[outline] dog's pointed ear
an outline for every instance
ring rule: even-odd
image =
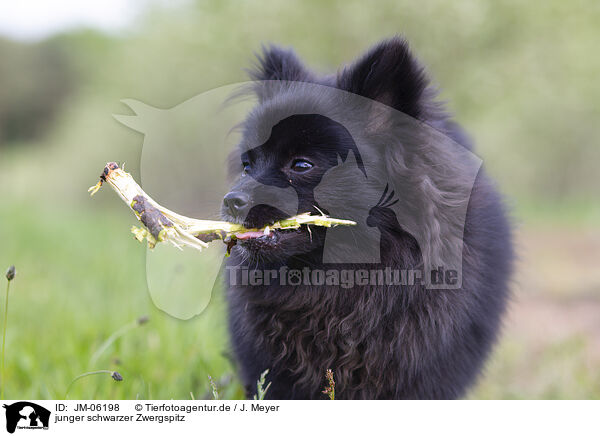
[[[270,80],[293,81],[309,81],[311,74],[303,65],[299,58],[291,49],[286,49],[273,45],[267,47],[263,46],[261,54],[257,54],[257,61],[252,69],[247,70],[249,75],[253,80]]]
[[[357,61],[341,70],[338,76],[338,82],[337,86],[341,89],[369,98],[399,110],[415,118],[422,119],[427,118],[429,102],[434,93],[429,88],[429,81],[423,68],[410,52],[407,41],[399,37],[395,37],[377,44]]]

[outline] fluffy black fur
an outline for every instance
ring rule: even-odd
[[[513,255],[510,226],[499,194],[481,169],[469,198],[463,238],[463,277],[461,289],[429,291],[420,285],[398,286],[357,286],[343,291],[333,286],[244,286],[228,283],[229,319],[232,343],[249,396],[254,393],[259,375],[268,368],[271,385],[267,399],[324,399],[325,369],[332,368],[336,381],[336,399],[450,399],[462,396],[477,377],[497,337],[509,293],[508,286]],[[244,145],[233,167],[243,173],[225,202],[222,216],[256,228],[286,217],[277,207],[253,203],[247,182],[251,179],[267,185],[295,189],[299,199],[298,212],[314,211],[314,191],[328,171],[352,151],[362,165],[352,137],[342,125],[318,113],[289,115],[269,128],[268,140],[256,144],[257,133],[274,104],[293,106],[303,91],[289,86],[267,90],[256,85],[259,103],[244,125]],[[274,47],[265,49],[250,77],[257,80],[308,82],[344,90],[380,102],[429,125],[470,149],[466,136],[435,101],[435,95],[423,69],[410,52],[404,39],[385,40],[335,76],[320,78],[307,71],[293,52]],[[409,190],[419,197],[411,203],[424,210],[422,220],[440,233],[431,237],[432,244],[445,244],[444,226],[439,226],[435,205],[445,197],[458,175],[447,172],[432,175],[438,166],[453,165],[451,153],[424,156],[397,143],[383,150],[372,146],[367,162],[375,162],[382,177],[396,183],[424,182]],[[275,241],[250,240],[233,248],[228,264],[262,269],[297,268],[345,268],[349,265],[323,265],[323,246],[327,230],[313,227],[311,235],[305,230],[280,235]],[[398,195],[387,189],[370,193],[373,200],[367,224],[381,231],[381,264],[404,269],[422,266],[422,247],[389,210]],[[376,118],[385,116],[379,111],[372,111],[367,135],[386,135],[386,123]],[[360,187],[346,186],[330,195],[347,195],[349,203],[362,193]],[[308,171],[293,171],[293,162],[300,157],[315,165]],[[411,162],[404,167],[397,162]]]

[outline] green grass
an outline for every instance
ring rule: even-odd
[[[600,399],[600,376],[597,365],[589,360],[588,338],[578,335],[574,335],[568,338],[540,347],[522,340],[517,337],[509,337],[504,339],[489,362],[481,380],[468,397],[472,399]]]
[[[122,374],[124,382],[116,383],[108,377],[88,377],[77,382],[70,391],[69,398],[131,399],[140,398],[189,398],[191,390],[196,398],[204,398],[210,391],[207,374],[218,380],[227,380],[227,386],[218,387],[225,398],[241,398],[242,392],[235,378],[232,366],[224,355],[229,349],[224,318],[223,296],[220,292],[213,296],[208,308],[198,317],[189,321],[175,319],[155,308],[150,299],[145,282],[144,247],[128,236],[128,220],[119,215],[89,213],[84,210],[40,210],[32,206],[12,203],[10,208],[0,207],[1,239],[0,265],[16,263],[19,273],[12,284],[6,345],[6,398],[61,398],[72,379],[82,373],[99,369],[116,370]],[[149,315],[149,322],[132,330],[109,346],[93,366],[89,365],[90,359],[103,342],[124,325],[145,315]],[[213,286],[198,277],[198,286]]]

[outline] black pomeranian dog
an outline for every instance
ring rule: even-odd
[[[256,394],[256,382],[267,369],[268,399],[325,399],[326,370],[333,370],[337,399],[450,399],[461,397],[475,381],[497,337],[508,298],[513,255],[510,224],[501,198],[474,155],[468,138],[435,100],[436,95],[423,69],[399,37],[383,41],[336,75],[320,77],[307,70],[293,52],[275,47],[265,49],[251,75],[250,91],[259,101],[242,125],[242,140],[229,168],[237,180],[223,201],[222,218],[259,230],[238,235],[227,262],[226,283],[232,346],[249,396]],[[354,220],[358,225],[330,228],[306,225],[284,231],[265,227],[301,212]]]

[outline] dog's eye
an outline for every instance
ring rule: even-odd
[[[249,172],[251,167],[249,162],[242,162],[242,170],[244,174],[245,174]]]
[[[310,162],[304,159],[297,159],[293,161],[291,165],[291,169],[296,172],[305,172],[313,168],[314,165]]]

